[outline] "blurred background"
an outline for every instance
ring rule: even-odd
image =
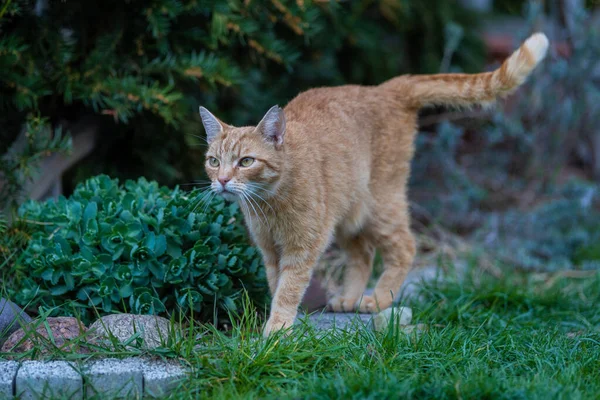
[[[144,177],[170,187],[203,179],[203,130],[197,111],[202,104],[226,121],[235,125],[256,124],[265,111],[274,104],[284,105],[298,93],[312,87],[346,84],[377,84],[402,73],[475,72],[495,68],[532,31],[543,30],[552,41],[549,56],[524,87],[492,110],[429,109],[422,112],[410,190],[414,229],[420,236],[421,259],[451,257],[462,248],[478,249],[505,264],[527,270],[594,269],[600,265],[600,25],[598,0],[375,0],[337,1],[231,0],[227,1],[161,0],[1,0],[0,11],[0,208],[9,221],[25,198],[42,199],[70,194],[78,182],[101,173],[122,179]]]

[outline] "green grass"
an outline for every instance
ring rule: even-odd
[[[399,398],[434,399],[600,399],[600,274],[581,279],[512,274],[501,278],[486,277],[480,282],[449,282],[439,287],[426,287],[424,299],[413,307],[413,323],[427,324],[428,329],[421,333],[404,334],[393,327],[381,333],[360,325],[346,331],[319,332],[304,323],[286,337],[278,336],[265,340],[260,337],[260,322],[250,308],[228,333],[204,326],[187,327],[177,340],[149,353],[156,356],[181,359],[192,368],[192,374],[171,398],[270,398],[319,399],[323,398],[364,399]],[[123,351],[111,355],[122,356],[145,353]]]
[[[425,300],[413,308],[415,315],[414,322],[428,324],[429,328],[425,333],[408,335],[396,332],[375,333],[365,327],[344,331],[320,333],[305,325],[288,336],[265,341],[257,339],[255,319],[247,318],[229,334],[206,332],[201,347],[186,357],[194,369],[193,375],[173,398],[207,397],[216,398],[418,398],[507,399],[600,398],[600,312],[597,307],[600,299],[600,278],[596,275],[587,279],[557,279],[548,287],[547,281],[535,282],[532,277],[514,275],[499,279],[487,278],[479,284],[450,282],[442,287],[427,288]]]

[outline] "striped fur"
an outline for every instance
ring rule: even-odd
[[[530,37],[495,71],[477,74],[444,74],[409,76],[403,76],[395,78],[381,85],[383,87],[388,87],[407,96],[407,102],[416,108],[432,105],[461,106],[486,105],[493,102],[499,97],[505,96],[513,91],[524,82],[531,72],[544,58],[547,52],[549,41],[543,33],[536,33]]]

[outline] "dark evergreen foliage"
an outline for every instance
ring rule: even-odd
[[[483,53],[480,40],[471,28],[477,17],[461,8],[454,1],[436,0],[427,2],[390,0],[345,2],[289,1],[108,0],[98,1],[6,0],[0,11],[0,158],[29,120],[37,119],[40,131],[29,131],[32,142],[44,137],[40,130],[61,127],[68,128],[83,118],[100,127],[99,145],[87,161],[70,173],[66,180],[67,191],[84,178],[101,173],[127,178],[147,177],[169,185],[191,180],[201,174],[199,141],[192,136],[203,134],[197,111],[199,104],[205,105],[230,123],[241,124],[254,123],[272,104],[284,104],[300,91],[313,86],[342,84],[347,82],[375,84],[395,75],[407,72],[437,72],[441,65],[449,31],[461,33],[462,42],[452,61],[466,70],[479,70]],[[10,191],[19,191],[22,179],[9,179]],[[0,172],[6,174],[9,167],[0,164]]]

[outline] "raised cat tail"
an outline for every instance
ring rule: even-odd
[[[430,105],[469,106],[480,104],[485,105],[491,103],[499,97],[505,96],[513,91],[523,83],[532,71],[544,58],[547,52],[549,41],[544,33],[536,33],[531,36],[508,58],[504,61],[501,67],[492,72],[473,74],[443,74],[402,76],[383,83],[382,87],[387,87],[406,96],[409,103],[418,108]]]

